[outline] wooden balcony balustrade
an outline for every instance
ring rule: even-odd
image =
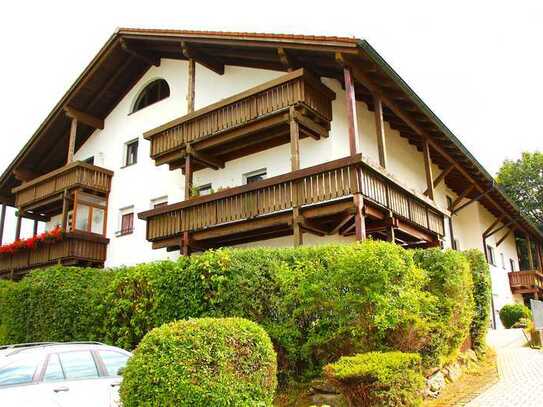
[[[209,195],[189,199],[182,202],[140,213],[139,217],[147,221],[147,239],[152,242],[155,248],[168,247],[185,231],[193,232],[224,224],[253,219],[267,215],[276,214],[290,210],[295,206],[305,208],[333,203],[351,197],[356,193],[361,193],[367,203],[387,214],[392,212],[394,216],[431,234],[440,236],[444,235],[443,214],[428,201],[418,197],[395,181],[381,174],[373,167],[363,161],[359,154],[245,185],[225,190]],[[194,234],[195,240],[199,236]]]
[[[523,271],[509,272],[508,274],[511,291],[515,294],[534,293],[543,294],[543,274],[535,269],[531,271]]]
[[[215,160],[224,162],[254,152],[264,150],[273,146],[289,142],[289,107],[296,107],[295,119],[300,125],[301,137],[310,136],[316,138],[327,136],[332,118],[332,104],[335,94],[318,79],[304,69],[300,69],[181,117],[145,133],[144,137],[151,141],[151,157],[155,160],[157,165],[168,164],[172,169],[182,167],[189,143],[193,150],[214,157]],[[208,164],[204,161],[198,162],[199,155],[195,155],[196,167]]]
[[[25,183],[13,189],[13,191],[16,195],[16,207],[24,209],[38,205],[43,202],[55,197],[56,194],[60,198],[62,192],[69,189],[80,188],[100,193],[107,194],[110,190],[112,176],[113,172],[106,169],[85,163],[86,162],[75,161],[63,167]]]
[[[59,263],[67,265],[78,264],[86,264],[90,266],[103,266],[106,258],[107,245],[109,240],[99,235],[76,231],[66,233],[63,239],[61,240],[40,245],[33,249],[22,249],[12,253],[6,253],[0,254],[0,275],[13,272],[18,273],[34,268],[43,267]]]

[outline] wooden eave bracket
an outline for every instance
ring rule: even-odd
[[[19,181],[23,182],[27,182],[32,180],[41,175],[32,170],[25,168],[19,167],[21,168],[16,168],[12,171],[15,178]]]
[[[196,150],[189,144],[187,144],[186,149],[186,154],[191,156],[197,161],[203,164],[216,170],[224,168],[225,164],[224,161],[218,159],[202,152]]]
[[[95,129],[100,129],[100,130],[104,129],[104,120],[92,115],[88,113],[82,112],[74,108],[69,106],[65,106],[64,109],[66,116],[70,118],[75,119],[79,122],[89,126]]]
[[[147,63],[148,65],[153,66],[160,66],[160,58],[153,56],[139,50],[135,50],[129,47],[125,40],[121,39],[120,41],[122,49],[127,53]]]
[[[199,51],[191,47],[186,41],[181,41],[181,49],[184,56],[188,59],[193,59],[194,61],[220,75],[224,75],[225,67],[224,63],[220,62],[210,55],[206,55]]]
[[[288,54],[286,50],[282,47],[278,47],[280,48],[277,48],[277,52],[279,59],[281,63],[289,73],[301,67],[301,65],[293,56]]]

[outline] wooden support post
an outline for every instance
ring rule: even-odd
[[[527,235],[526,239],[527,247],[528,261],[528,265],[530,270],[534,270],[534,264],[532,251],[532,247],[531,240],[529,235]]]
[[[430,153],[430,147],[429,143],[426,138],[423,143],[423,152],[424,158],[425,170],[427,185],[427,194],[430,199],[434,200],[434,187],[432,169],[432,165]]]
[[[22,212],[19,210],[17,214],[17,218],[15,236],[15,240],[19,240],[21,235],[22,219]]]
[[[291,106],[289,110],[290,132],[291,162],[291,171],[295,171],[300,169],[299,132],[299,123],[295,120],[296,116],[295,108]],[[295,247],[303,245],[303,231],[300,222],[301,213],[300,212],[300,208],[298,204],[299,196],[299,183],[293,182],[292,189],[293,187],[293,243]]]
[[[356,111],[356,104],[354,84],[352,78],[350,68],[344,67],[344,77],[346,97],[346,102],[348,126],[350,154],[353,155],[357,154],[360,150],[358,134],[358,127]]]
[[[364,206],[364,200],[360,190],[359,177],[359,168],[351,166],[351,190],[353,194],[354,214],[354,224],[356,240],[359,241],[364,241],[366,238],[365,213]]]
[[[543,256],[542,252],[541,243],[542,242],[538,241],[537,246],[537,253],[539,261],[539,268],[542,273],[543,273]]]
[[[190,113],[194,111],[195,107],[195,63],[194,59],[188,59],[188,81],[187,104],[187,113]]]
[[[71,120],[69,138],[68,150],[67,159],[67,164],[69,164],[74,161],[73,160],[75,152],[75,148],[77,133],[77,129],[78,123],[77,119],[74,116]]]
[[[5,225],[5,220],[6,216],[7,206],[6,204],[2,204],[1,208],[0,217],[0,246],[1,246],[3,242],[3,238]]]
[[[61,224],[62,229],[66,232],[68,231],[68,219],[69,205],[68,192],[64,191],[63,197],[62,216],[62,226]]]
[[[385,131],[383,115],[383,109],[382,100],[377,96],[375,94],[373,98],[374,102],[374,111],[377,139],[379,158],[379,162],[382,168],[387,168],[387,159],[386,146]]]
[[[37,236],[38,232],[38,221],[36,220],[34,220],[33,227],[33,237]]]
[[[389,224],[387,228],[387,240],[390,242],[395,243],[395,223],[394,216],[392,212],[389,212],[387,222],[389,222]]]

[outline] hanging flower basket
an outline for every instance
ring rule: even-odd
[[[4,245],[0,247],[0,255],[5,254],[12,254],[22,250],[33,250],[40,246],[53,243],[64,239],[64,230],[60,227],[55,227],[57,228],[45,232],[27,239],[19,239],[9,244]]]

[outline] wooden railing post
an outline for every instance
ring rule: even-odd
[[[1,208],[0,217],[0,246],[1,246],[3,242],[3,238],[5,225],[5,220],[6,216],[7,206],[6,204],[2,204]]]
[[[17,215],[16,227],[15,236],[15,240],[20,240],[22,221],[22,211],[20,210],[18,210]]]

